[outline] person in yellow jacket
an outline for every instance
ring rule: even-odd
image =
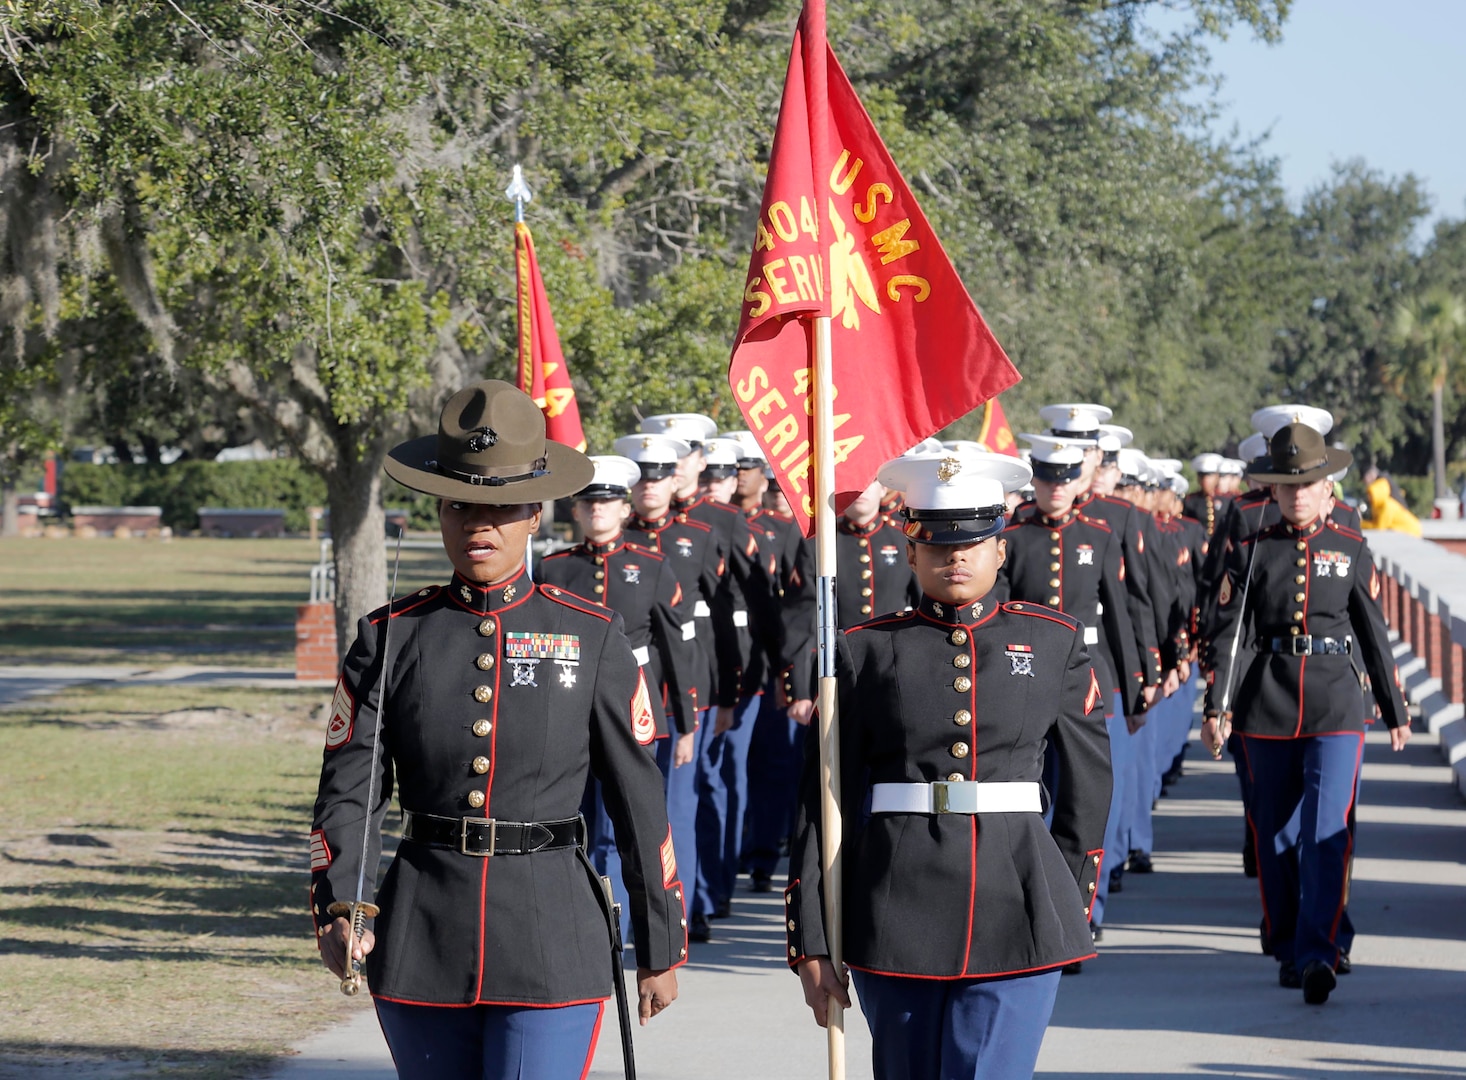
[[[1367,481],[1366,488],[1370,513],[1362,522],[1363,528],[1396,531],[1418,537],[1422,535],[1421,525],[1417,517],[1392,495],[1390,481],[1387,476],[1376,475],[1374,479]]]

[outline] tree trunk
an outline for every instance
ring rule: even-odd
[[[3,495],[3,513],[0,513],[0,536],[7,537],[17,537],[19,532],[18,492],[13,482],[5,482],[0,490]]]
[[[387,566],[384,540],[385,518],[381,503],[381,480],[385,449],[375,444],[364,454],[360,454],[352,433],[343,432],[338,444],[341,451],[337,465],[326,477],[336,580],[335,618],[339,653],[343,657],[355,639],[358,619],[387,602]]]
[[[1446,473],[1444,424],[1443,417],[1443,385],[1434,385],[1432,392],[1433,415],[1432,420],[1432,433],[1435,488],[1435,498],[1439,500],[1448,497]]]

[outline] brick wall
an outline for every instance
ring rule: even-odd
[[[327,602],[301,604],[297,609],[296,632],[296,680],[331,680],[337,678],[339,663],[334,617],[334,604]]]

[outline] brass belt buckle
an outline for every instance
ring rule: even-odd
[[[936,781],[931,784],[933,814],[951,814],[949,785],[948,781]]]
[[[460,853],[467,856],[478,857],[492,857],[495,853],[497,837],[497,819],[477,818],[462,818],[461,822],[460,845]],[[471,825],[487,825],[489,829],[489,844],[487,850],[468,850],[469,829]]]

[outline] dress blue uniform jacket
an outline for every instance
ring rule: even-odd
[[[955,609],[923,597],[917,610],[882,616],[841,635],[838,657],[841,773],[844,825],[844,959],[853,967],[882,974],[949,979],[1025,974],[1048,970],[1094,955],[1087,917],[1099,873],[1112,782],[1102,696],[1077,620],[1032,603],[995,604],[990,598]],[[1054,742],[1066,781],[1057,795],[1051,831],[1037,812],[966,815],[864,814],[871,783],[955,780],[1038,782],[1047,741]],[[787,895],[788,962],[828,954],[822,899],[818,741],[810,738]]]
[[[1207,711],[1218,711],[1230,671],[1235,684],[1230,705],[1235,730],[1248,736],[1286,738],[1365,730],[1356,663],[1362,663],[1387,728],[1409,724],[1379,600],[1380,578],[1363,535],[1331,521],[1317,521],[1303,530],[1278,521],[1245,538],[1225,556],[1218,582],[1206,703]],[[1288,643],[1309,634],[1312,638],[1352,639],[1352,654],[1293,655],[1289,652],[1257,651],[1272,641]],[[1230,650],[1242,622],[1235,662]]]
[[[647,747],[655,734],[655,710],[618,614],[587,605],[554,586],[536,586],[523,573],[489,590],[456,576],[448,586],[428,588],[364,618],[345,660],[333,704],[313,825],[311,907],[319,935],[330,924],[329,905],[354,899],[365,825],[369,824],[365,898],[381,907],[365,969],[372,994],[401,1002],[434,1005],[560,1005],[605,999],[612,993],[609,930],[590,875],[575,849],[481,857],[403,840],[379,888],[375,888],[381,825],[395,788],[401,807],[417,813],[521,822],[563,821],[577,816],[590,772],[600,779],[623,858],[623,875],[630,894],[638,967],[676,967],[687,956],[682,884],[677,876],[660,773]],[[385,661],[386,673],[375,806],[366,806],[380,679]]]

